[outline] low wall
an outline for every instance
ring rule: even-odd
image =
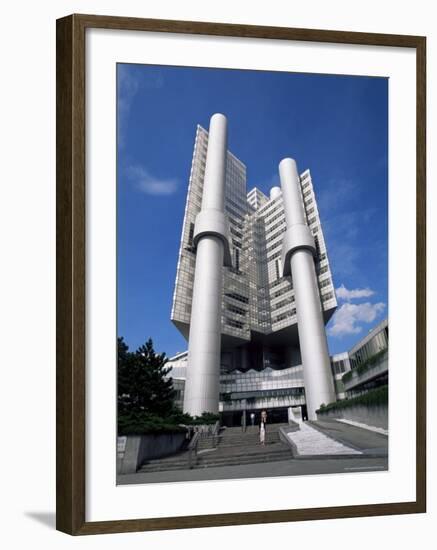
[[[300,430],[300,427],[298,423],[292,422],[289,427],[280,427],[278,433],[281,441],[289,446],[292,454],[294,456],[299,455],[296,444],[288,437],[287,433],[294,432]]]
[[[122,474],[135,473],[144,461],[152,459],[159,458],[175,453],[181,449],[186,441],[186,432],[178,432],[176,433],[137,435],[124,436],[118,438],[117,460],[117,473]]]
[[[387,405],[375,405],[369,406],[359,404],[339,409],[333,409],[326,411],[321,411],[317,412],[317,418],[321,420],[325,418],[342,419],[358,422],[371,426],[386,429],[388,429],[388,409]]]

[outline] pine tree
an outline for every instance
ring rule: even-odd
[[[172,377],[168,377],[172,367],[166,367],[167,360],[165,353],[159,354],[155,353],[152,340],[150,339],[133,353],[128,351],[128,347],[122,338],[118,338],[118,398],[119,412],[143,412],[161,417],[172,414],[174,393]]]

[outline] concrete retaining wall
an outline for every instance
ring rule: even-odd
[[[293,432],[300,430],[299,424],[292,422],[289,427],[280,427],[278,433],[281,441],[289,446],[293,456],[297,456],[299,454],[297,448],[296,444],[287,436],[288,433]]]
[[[382,405],[370,406],[362,405],[354,405],[354,406],[323,412],[318,412],[317,416],[320,420],[325,418],[344,419],[358,422],[380,428],[388,429],[388,405]]]
[[[121,437],[118,438],[117,463],[117,473],[122,474],[135,473],[144,461],[156,458],[160,458],[176,452],[182,448],[186,440],[186,432],[179,433],[159,434],[134,435]]]

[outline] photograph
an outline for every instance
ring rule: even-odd
[[[388,471],[388,417],[388,101],[389,79],[380,77],[117,63],[117,456],[117,485]]]
[[[404,10],[396,1],[348,4],[342,0],[298,2],[203,2],[188,0],[31,3],[20,0],[4,4],[2,114],[3,141],[2,250],[3,386],[2,544],[3,549],[94,550],[104,542],[105,549],[268,550],[276,543],[307,550],[371,550],[387,546],[410,550],[437,533],[437,491],[432,491],[437,450],[437,400],[431,398],[437,360],[437,284],[437,219],[432,209],[437,207],[435,147],[437,112],[428,105],[437,92],[437,50],[437,28],[431,4],[420,0]]]

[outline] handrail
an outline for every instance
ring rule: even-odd
[[[217,436],[218,436],[220,429],[220,422],[221,421],[217,420],[212,431],[213,447],[216,447]]]
[[[188,446],[188,463],[189,469],[193,469],[193,451],[197,463],[197,451],[198,443],[200,438],[200,434],[199,432],[195,432]]]
[[[216,447],[217,438],[219,434],[220,428],[220,422],[217,420],[213,427],[210,425],[202,425],[194,427],[190,427],[188,434],[194,433],[188,445],[188,463],[189,469],[192,469],[197,462],[198,446],[201,439],[212,438],[213,447]]]

